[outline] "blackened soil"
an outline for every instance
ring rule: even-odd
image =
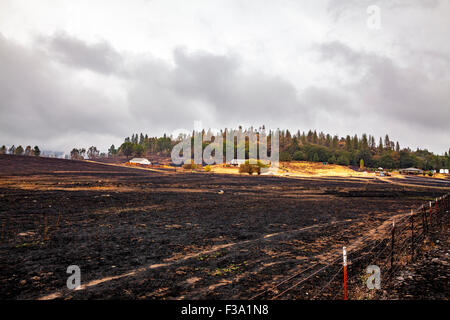
[[[440,190],[398,186],[373,179],[352,179],[336,178],[302,179],[256,176],[242,176],[190,173],[159,172],[77,161],[0,155],[0,211],[1,223],[0,268],[0,299],[70,298],[79,299],[170,299],[189,298],[240,299],[249,298],[292,273],[324,259],[392,217],[446,192]],[[81,268],[82,290],[72,291],[66,288],[67,268],[72,264]]]

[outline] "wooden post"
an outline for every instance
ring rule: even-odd
[[[430,208],[429,212],[430,220],[430,228],[432,228],[432,203],[430,200]],[[437,204],[437,200],[436,198],[436,202]]]
[[[393,223],[391,235],[391,255],[390,264],[390,268],[391,272],[393,270],[394,262],[394,252],[395,234],[395,220],[393,220]]]
[[[426,234],[427,233],[427,229],[426,214],[426,209],[424,206],[422,213],[423,227],[423,231],[424,235]],[[424,237],[424,241],[425,240],[425,236]]]
[[[348,300],[347,282],[347,256],[346,247],[343,247],[343,262],[344,280],[344,300]]]
[[[411,210],[411,217],[410,215],[411,221],[411,261],[415,260],[414,259],[414,219],[413,210]]]

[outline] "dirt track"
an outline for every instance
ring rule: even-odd
[[[0,155],[0,211],[2,228],[0,254],[0,297],[4,299],[75,298],[173,299],[192,298],[238,299],[251,297],[296,271],[301,270],[317,262],[322,262],[339,253],[343,245],[348,245],[393,216],[445,193],[436,188],[400,186],[371,178],[318,178],[314,179],[223,175],[199,173],[166,173],[66,160]],[[65,290],[67,277],[66,270],[69,265],[77,265],[81,267],[83,289],[76,291]],[[304,297],[294,292],[284,298]]]

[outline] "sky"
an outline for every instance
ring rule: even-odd
[[[194,121],[201,121],[203,128],[260,127],[307,131],[312,129],[342,136],[366,133],[379,137],[387,134],[403,147],[425,148],[441,155],[450,148],[450,0],[317,0],[313,1],[263,0],[162,0],[74,0],[0,0],[0,145],[39,145],[42,149],[68,152],[73,148],[95,146],[104,152],[112,144],[119,146],[125,137],[137,132],[156,136],[194,128]]]

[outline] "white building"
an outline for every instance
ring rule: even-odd
[[[443,174],[449,174],[449,169],[440,169],[440,173]]]
[[[240,166],[242,164],[246,164],[244,163],[248,160],[244,159],[232,159],[230,162],[231,165],[236,166]]]
[[[148,159],[144,158],[134,158],[130,160],[129,163],[134,164],[140,164],[147,165],[151,165],[151,163]]]

